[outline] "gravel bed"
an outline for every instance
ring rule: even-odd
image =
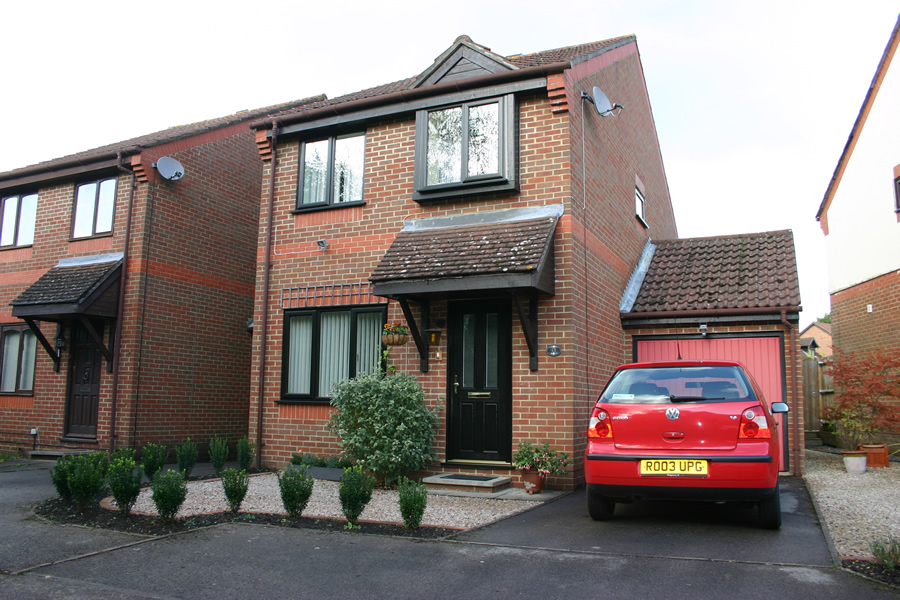
[[[436,495],[428,496],[428,501],[422,524],[450,528],[466,529],[485,525],[520,512],[528,510],[542,502],[536,501],[490,499]],[[217,480],[189,482],[187,497],[176,518],[228,510],[221,482]],[[262,474],[251,477],[248,492],[241,506],[241,512],[285,514],[281,501],[277,478],[274,474]],[[325,480],[316,480],[310,500],[303,513],[305,517],[342,519],[343,515],[338,497],[339,483]],[[397,492],[390,490],[375,490],[360,519],[388,523],[402,523]],[[141,493],[133,509],[137,513],[156,515],[156,510],[151,498],[151,490],[145,489]]]
[[[845,471],[841,456],[837,454],[807,450],[807,473],[805,477],[810,492],[813,496],[826,523],[837,552],[844,557],[872,558],[872,553],[868,543],[875,539],[886,540],[890,536],[900,540],[900,464],[893,462],[889,468],[868,468],[864,474],[850,474]]]

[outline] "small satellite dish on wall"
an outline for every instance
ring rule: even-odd
[[[183,165],[177,160],[167,156],[162,157],[153,165],[164,179],[172,181],[176,181],[182,178],[185,172]]]
[[[620,103],[613,104],[599,87],[594,86],[590,95],[585,92],[581,92],[581,97],[588,100],[595,105],[598,113],[604,117],[611,116],[617,116],[619,113],[613,112],[618,108],[620,113],[625,107]]]

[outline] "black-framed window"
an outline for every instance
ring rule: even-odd
[[[381,337],[386,317],[386,309],[384,305],[373,306],[341,307],[285,311],[284,347],[282,382],[282,400],[327,401],[333,385],[347,379],[379,368],[382,350]]]
[[[33,244],[35,231],[38,193],[12,196],[3,198],[0,207],[0,247],[28,246]]]
[[[364,161],[365,157],[365,132],[337,136],[302,142],[300,150],[300,170],[297,209],[325,207],[363,202]]]
[[[413,199],[418,200],[464,194],[516,189],[516,120],[515,97],[511,95],[422,110],[417,113],[416,132],[416,192]]]
[[[117,178],[107,179],[80,184],[76,186],[72,234],[72,238],[82,238],[111,233],[113,228],[113,222],[115,209]]]
[[[895,201],[895,212],[900,212],[900,177],[896,177],[894,181]]]
[[[17,395],[31,395],[33,391],[37,341],[35,334],[24,324],[0,325],[0,394]]]

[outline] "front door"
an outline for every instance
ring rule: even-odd
[[[77,322],[73,322],[71,338],[71,349],[69,379],[69,392],[66,410],[66,421],[65,436],[96,439],[101,375],[102,355],[88,334]],[[103,325],[97,325],[98,334],[103,335]]]
[[[512,401],[511,386],[511,317],[510,302],[506,301],[451,302],[450,313],[448,372],[449,416],[447,460],[471,461],[509,462],[511,458]]]

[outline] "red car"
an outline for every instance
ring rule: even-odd
[[[602,392],[591,413],[585,464],[589,514],[596,520],[612,519],[616,503],[648,498],[658,499],[756,503],[760,526],[777,530],[781,524],[778,472],[780,457],[779,435],[773,413],[789,412],[783,401],[767,405],[757,385],[739,363],[727,361],[677,361],[673,362],[627,364],[618,368]]]

